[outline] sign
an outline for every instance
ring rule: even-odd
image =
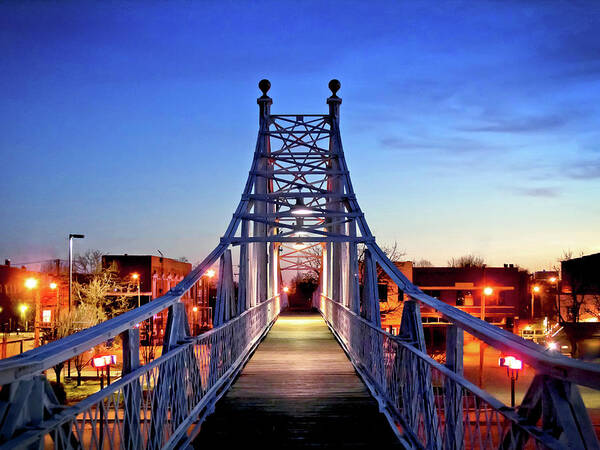
[[[502,367],[506,367],[510,369],[517,370],[521,370],[523,367],[522,361],[518,359],[513,356],[506,356],[508,357],[503,357],[499,358],[499,366]]]
[[[92,366],[95,368],[102,368],[116,364],[117,360],[116,355],[112,354],[114,355],[99,355],[92,358]]]

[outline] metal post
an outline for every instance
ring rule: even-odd
[[[342,265],[342,243],[338,242],[332,243],[331,264],[332,277],[331,282],[332,286],[331,297],[334,301],[344,303],[341,297],[343,280],[341,275]],[[336,194],[343,195],[344,184],[340,172],[340,162],[338,158],[332,158],[327,168],[334,173],[327,176],[327,188],[328,192]],[[329,87],[333,94],[326,100],[329,107],[329,112],[330,120],[339,126],[340,108],[342,101],[336,94],[340,87],[339,81],[335,80],[331,80]],[[334,198],[328,201],[328,209],[335,212],[342,212],[344,207],[339,198]],[[330,152],[336,155],[340,153],[340,144],[333,134],[330,143]],[[336,234],[344,234],[344,229],[343,225],[337,224],[330,227],[329,232]]]
[[[68,309],[69,313],[71,312],[72,298],[72,251],[73,247],[72,240],[73,239],[72,235],[69,235],[69,279],[68,300]]]
[[[514,372],[511,368],[511,407],[515,408],[515,381]]]
[[[68,295],[69,302],[68,309],[71,313],[72,305],[72,277],[73,273],[72,266],[73,258],[72,254],[73,250],[73,238],[82,239],[85,237],[83,234],[69,234],[69,297]]]
[[[261,80],[259,87],[263,93],[261,97],[257,99],[260,111],[259,121],[261,137],[260,137],[258,150],[260,154],[257,170],[264,175],[258,175],[255,179],[254,193],[264,195],[268,193],[268,184],[267,179],[264,174],[268,171],[269,165],[268,156],[270,152],[270,137],[265,133],[268,131],[270,118],[270,106],[273,100],[266,94],[270,88],[270,82],[267,80]],[[262,303],[267,299],[268,285],[268,246],[266,242],[258,242],[253,245],[255,251],[253,261],[255,265],[256,273],[256,303]],[[254,206],[254,211],[257,216],[263,216],[266,220],[267,210],[267,202],[264,200],[256,200]],[[267,237],[267,225],[259,221],[254,221],[254,236],[259,237]]]
[[[445,394],[444,399],[444,407],[446,415],[446,422],[444,440],[444,448],[458,450],[464,448],[464,423],[463,400],[463,392],[462,387],[446,376],[444,387]],[[446,366],[459,375],[463,377],[463,362],[464,334],[463,330],[454,324],[450,324],[447,329],[446,342]]]
[[[138,305],[138,309],[141,305],[141,300],[140,295],[141,297],[140,290],[140,277],[138,277],[137,280],[137,289]]]
[[[35,289],[35,300],[34,323],[34,348],[39,347],[40,343],[40,315],[41,311],[40,288],[39,284]]]
[[[101,400],[98,406],[100,408],[99,415],[100,424],[99,427],[99,448],[101,449],[103,448],[104,434],[104,400]],[[104,389],[104,369],[102,368],[101,376],[100,381],[100,390]]]
[[[483,379],[484,361],[484,356],[485,348],[486,344],[482,341],[480,341],[479,346],[479,379],[478,386],[483,389]]]
[[[141,447],[140,418],[140,414],[142,391],[139,379],[126,385],[123,390],[125,405],[125,412],[123,424],[126,441],[122,448],[134,450]],[[133,328],[121,333],[121,337],[123,344],[123,360],[122,377],[140,367],[139,340],[139,328]]]

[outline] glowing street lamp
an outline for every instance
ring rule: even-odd
[[[39,280],[35,278],[31,277],[25,280],[25,287],[33,293],[35,289],[34,297],[35,295],[34,305],[35,303],[34,320],[34,346],[37,347],[39,346],[39,332],[40,324],[39,317],[41,306],[40,296],[40,292],[38,288]]]
[[[38,286],[38,282],[39,284],[38,279],[30,277],[32,278],[27,278],[24,283],[26,288],[30,290],[34,289]]]
[[[286,293],[290,292],[289,291],[289,287],[285,286],[284,288],[283,286],[283,291]]]
[[[142,306],[141,305],[140,283],[140,275],[137,273],[132,273],[131,276],[131,278],[137,282],[137,289],[138,303],[138,307]]]
[[[51,282],[49,286],[51,290],[55,290],[56,292],[56,305],[55,316],[57,316],[59,311],[60,306],[59,297],[59,291],[58,284],[55,282]]]
[[[206,272],[206,276],[210,277],[208,278],[213,278],[215,275],[215,270],[211,269],[210,269]]]
[[[296,199],[296,205],[292,207],[290,211],[292,215],[309,215],[313,212],[304,205],[304,198],[300,197]]]
[[[535,294],[539,293],[540,291],[540,286],[536,285],[532,287],[531,298],[531,317],[532,321],[534,317],[534,302]]]
[[[486,303],[486,297],[491,296],[493,293],[493,288],[487,286],[482,290],[481,305],[481,319],[485,321]]]
[[[517,358],[513,356],[508,356],[499,358],[499,367],[506,367],[507,373],[511,380],[511,407],[515,408],[515,383],[518,379],[519,371],[523,369],[523,362]]]
[[[26,333],[28,331],[27,326],[27,322],[25,322],[25,314],[29,308],[27,305],[23,304],[22,303],[19,307],[19,310],[21,314],[21,320],[25,325],[25,329]]]

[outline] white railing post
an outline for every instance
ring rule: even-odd
[[[446,378],[444,384],[445,433],[444,438],[444,449],[453,450],[462,450],[464,447],[464,422],[463,399],[462,387],[458,385],[448,378]],[[446,343],[446,367],[463,377],[463,358],[464,336],[463,330],[453,324],[447,326]]]
[[[140,428],[140,413],[142,392],[139,380],[135,380],[123,388],[124,400],[123,434],[124,444],[122,447],[130,450],[134,450],[142,447],[142,440]],[[123,360],[122,377],[134,371],[140,367],[140,352],[139,345],[140,339],[138,327],[124,331],[121,336],[123,351]]]

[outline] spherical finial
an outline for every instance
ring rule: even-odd
[[[262,92],[264,96],[267,96],[267,92],[268,92],[271,86],[271,85],[270,81],[266,79],[262,79],[259,83],[258,86],[259,88]]]
[[[340,81],[336,79],[332,79],[329,83],[328,86],[330,90],[331,90],[334,97],[336,97],[336,94],[339,89],[340,89],[341,85]]]

